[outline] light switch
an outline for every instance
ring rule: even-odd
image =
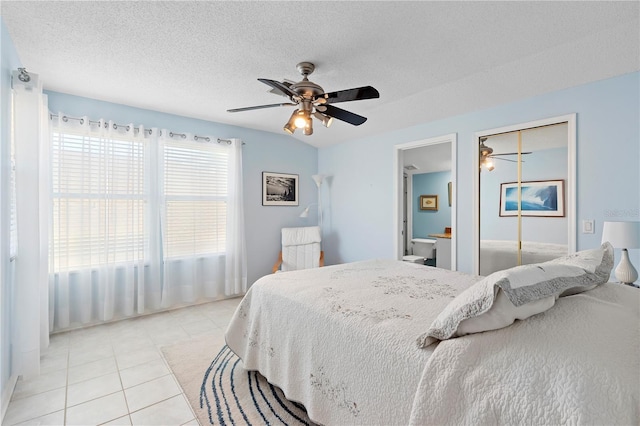
[[[582,233],[587,234],[593,234],[595,231],[595,221],[593,220],[583,220],[582,223]]]

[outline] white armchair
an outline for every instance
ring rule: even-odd
[[[324,254],[321,248],[321,235],[319,226],[311,226],[313,227],[282,228],[282,249],[276,262],[273,267],[272,272],[283,271],[287,271],[312,268],[324,266]]]

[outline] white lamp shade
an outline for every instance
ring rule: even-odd
[[[640,222],[632,222],[604,222],[603,228],[602,241],[603,243],[609,241],[614,248],[622,248],[631,249],[640,248]]]
[[[316,184],[318,188],[320,187],[325,177],[325,175],[319,174],[317,175],[312,175],[312,178]]]

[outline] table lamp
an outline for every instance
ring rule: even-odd
[[[630,285],[638,279],[638,273],[629,260],[628,249],[640,248],[640,222],[604,222],[602,238],[603,243],[607,241],[615,248],[621,248],[621,260],[615,270],[615,276],[618,281]]]

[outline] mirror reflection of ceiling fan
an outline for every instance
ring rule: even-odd
[[[261,78],[257,80],[273,88],[272,93],[288,97],[290,102],[231,109],[226,111],[231,112],[236,112],[284,106],[298,106],[282,130],[292,135],[297,128],[303,128],[303,135],[311,135],[313,131],[312,117],[317,119],[326,127],[330,126],[334,118],[356,126],[363,124],[367,118],[334,106],[332,104],[343,102],[379,98],[379,93],[375,88],[368,86],[326,93],[322,87],[308,80],[308,76],[315,70],[315,64],[308,62],[297,63],[297,69],[303,77],[301,81],[294,83],[288,81],[280,82]]]
[[[518,152],[504,153],[493,153],[493,149],[485,144],[485,142],[489,137],[481,137],[480,140],[479,150],[480,160],[480,170],[484,166],[488,171],[492,171],[495,167],[493,163],[493,159],[512,162],[517,162],[517,160],[506,158],[502,158],[502,156],[509,156],[518,155]],[[531,154],[531,152],[522,152],[521,155]]]

